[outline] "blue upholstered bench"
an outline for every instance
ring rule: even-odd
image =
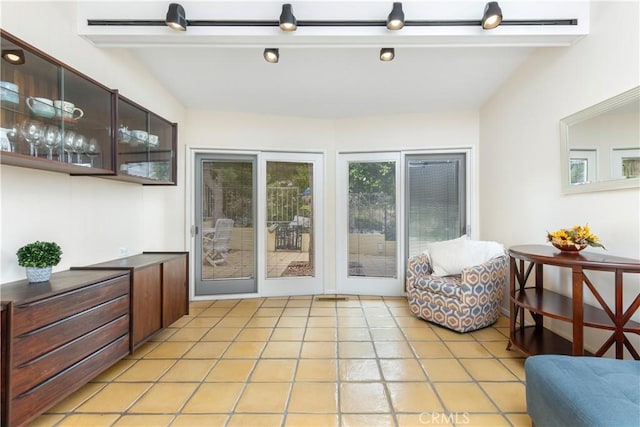
[[[609,427],[640,426],[640,361],[589,357],[579,357],[552,355],[530,356],[525,362],[527,411],[536,427],[559,426],[605,426]]]

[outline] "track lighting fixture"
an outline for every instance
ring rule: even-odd
[[[428,20],[411,20],[405,21],[402,2],[394,2],[386,21],[358,19],[346,20],[301,20],[299,24],[293,13],[291,4],[282,4],[282,10],[279,20],[244,20],[195,19],[187,20],[184,8],[179,3],[170,3],[164,24],[174,29],[185,31],[187,26],[196,27],[274,27],[278,25],[282,31],[295,31],[299,25],[305,27],[380,27],[384,25],[390,30],[401,30],[404,26],[419,27],[449,27],[476,26],[481,25],[483,29],[492,29],[500,25],[521,26],[547,26],[551,25],[566,26],[578,26],[578,18],[560,19],[546,19],[502,20],[502,11],[497,1],[486,2],[483,16],[481,20],[474,19]],[[87,26],[155,26],[162,25],[162,21],[151,19],[87,19]]]
[[[264,51],[263,55],[265,60],[270,63],[278,63],[279,59],[279,49],[277,48],[266,48]]]
[[[12,64],[16,65],[20,65],[25,63],[24,51],[20,49],[9,49],[5,50],[3,49],[1,53],[3,59]]]
[[[395,56],[395,52],[394,48],[382,48],[380,51],[380,61],[386,62],[391,61],[393,60]]]
[[[398,2],[394,2],[393,5],[392,10],[388,16],[386,25],[388,29],[393,30],[399,30],[404,27],[405,21],[404,13],[402,9],[402,3]]]
[[[282,12],[279,19],[279,26],[281,30],[286,31],[295,31],[297,28],[297,21],[294,15],[293,16],[292,8],[291,4],[282,4]]]
[[[483,29],[492,29],[497,27],[501,24],[502,20],[502,12],[500,7],[497,2],[488,2],[485,7],[483,17],[481,23]]]
[[[165,21],[166,25],[171,28],[175,30],[182,31],[186,31],[187,23],[185,11],[183,7],[179,4],[175,3],[171,3],[169,6]]]

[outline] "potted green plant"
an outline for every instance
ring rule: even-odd
[[[62,251],[59,245],[54,242],[47,242],[37,241],[28,244],[20,248],[17,252],[18,264],[26,268],[27,277],[30,283],[44,282],[49,280],[53,266],[57,265],[61,259]]]

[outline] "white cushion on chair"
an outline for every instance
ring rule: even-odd
[[[428,252],[431,262],[433,274],[437,276],[445,276],[461,274],[462,269],[482,264],[496,257],[504,255],[505,252],[503,244],[492,241],[480,241],[468,240],[465,235],[456,239],[445,241],[428,243],[426,252]]]

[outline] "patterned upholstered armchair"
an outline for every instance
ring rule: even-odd
[[[409,259],[406,278],[406,286],[407,296],[412,313],[421,318],[459,332],[468,332],[491,325],[498,319],[508,271],[508,259],[506,255],[497,257],[479,265],[462,269],[461,275],[440,277],[433,275],[429,257],[425,254],[419,254]]]

